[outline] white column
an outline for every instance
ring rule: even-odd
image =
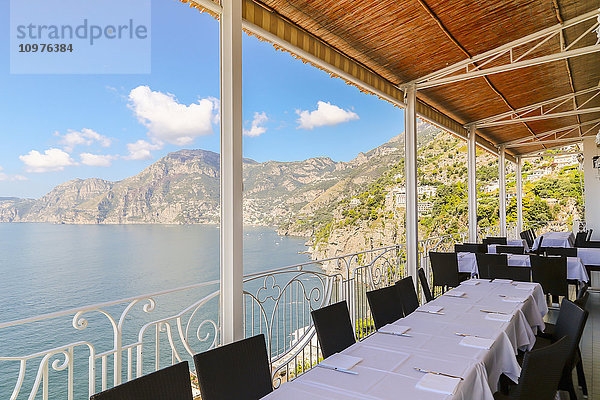
[[[470,127],[469,130],[467,154],[468,190],[468,215],[469,237],[469,242],[474,243],[477,241],[477,199],[476,176],[476,132],[474,127]]]
[[[499,216],[500,236],[506,236],[506,157],[505,146],[499,146],[499,158],[498,162],[499,174]]]
[[[517,210],[517,234],[523,231],[523,210],[522,197],[523,193],[522,188],[522,159],[519,155],[516,158],[516,188]]]
[[[417,203],[418,199],[417,188],[417,141],[416,118],[416,90],[413,86],[406,89],[405,130],[405,175],[406,197],[406,249],[408,274],[413,277],[414,283],[418,288],[418,280],[417,275],[419,251],[418,250],[418,207]]]
[[[242,0],[222,0],[223,9],[220,24],[221,122],[221,197],[220,254],[221,258],[220,283],[220,314],[221,344],[229,343],[243,338],[243,223],[242,190],[243,181],[242,166]]]

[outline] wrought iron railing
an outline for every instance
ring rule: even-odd
[[[191,361],[193,354],[215,347],[220,343],[218,314],[219,294],[218,281],[211,281],[170,290],[13,321],[0,323],[0,335],[5,343],[14,343],[9,354],[0,354],[0,397],[14,399],[85,398],[91,394],[185,359]],[[247,337],[263,332],[267,340],[274,385],[294,379],[316,364],[322,358],[310,314],[312,310],[342,300],[347,300],[353,325],[359,340],[371,334],[374,328],[366,297],[366,291],[391,285],[407,275],[405,244],[400,244],[321,260],[317,260],[245,276],[244,281],[244,332]],[[421,240],[419,244],[419,264],[432,284],[432,273],[428,256],[430,251],[454,251],[454,244],[467,241],[468,232],[459,233]],[[573,223],[547,222],[534,222],[539,232],[570,229]],[[494,235],[493,229],[482,229],[480,235]]]

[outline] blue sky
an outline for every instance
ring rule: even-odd
[[[10,75],[9,36],[0,37],[0,136],[0,196],[40,197],[58,184],[71,179],[96,177],[111,180],[118,180],[134,175],[167,153],[185,148],[219,151],[218,101],[219,93],[219,72],[218,21],[175,0],[152,0],[152,57],[150,74],[108,75]],[[274,48],[269,44],[244,34],[243,48],[244,110],[245,131],[244,156],[260,161],[275,160],[288,161],[323,156],[346,161],[383,143],[403,131],[403,111],[373,96],[362,94],[355,88]],[[9,24],[9,3],[4,0],[0,6],[0,27],[6,34]]]

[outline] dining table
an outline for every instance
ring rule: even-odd
[[[493,393],[497,391],[500,375],[504,374],[516,383],[521,370],[516,357],[518,350],[530,350],[536,342],[535,333],[545,328],[543,318],[548,310],[541,286],[536,283],[519,283],[506,280],[487,280],[471,279],[425,304],[409,315],[381,328],[375,333],[322,361],[306,372],[284,384],[263,399],[305,400],[310,399],[368,399],[377,400],[400,399],[423,400],[468,400],[472,399],[493,400]]]
[[[541,239],[543,236],[542,245],[544,247],[557,247],[570,248],[574,247],[575,243],[575,236],[572,231],[567,232],[548,232],[541,235],[535,238],[533,246],[533,250],[537,250]]]
[[[576,280],[582,282],[589,282],[589,275],[581,258],[577,257],[567,257],[567,279],[572,280]],[[472,275],[479,275],[478,266],[475,253],[459,252],[457,255],[459,272],[469,273]],[[508,262],[508,266],[523,267],[531,267],[530,258],[528,254],[507,254]]]

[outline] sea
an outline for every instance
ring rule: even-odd
[[[212,225],[72,225],[21,223],[17,224],[0,224],[0,323],[167,290],[219,279],[219,227]],[[72,315],[19,326],[0,329],[0,399],[10,399],[19,375],[19,362],[1,359],[10,356],[22,356],[64,345],[76,341],[105,341],[95,347],[96,354],[108,350],[113,346],[110,321],[102,313],[91,311],[80,317],[88,323],[84,329],[74,329]],[[309,261],[304,239],[279,236],[274,229],[262,227],[244,227],[244,275]],[[144,312],[142,303],[133,308],[124,323],[132,327],[123,337],[123,343],[134,341],[139,331],[138,325],[146,321],[149,314],[156,316],[171,315],[218,289],[218,284],[154,297],[156,303],[150,313]],[[48,394],[51,399],[67,399],[66,384],[69,369],[59,370],[66,357],[59,354],[50,360]],[[27,398],[34,384],[40,363],[39,357],[27,361],[24,383],[18,399]],[[203,305],[195,319],[215,321],[218,314],[218,298],[214,298]],[[192,333],[211,341],[212,327],[209,322]],[[88,387],[75,384],[74,398],[88,398]],[[90,350],[74,349],[74,361],[85,362]],[[74,380],[87,382],[88,371],[74,368]],[[117,320],[126,304],[106,307]],[[108,386],[112,386],[112,358],[107,356]],[[99,377],[102,364],[100,359],[96,364],[96,388],[103,387]],[[41,384],[36,398],[42,398],[43,388]],[[170,353],[166,344],[159,351]],[[124,377],[128,367],[124,357]],[[148,368],[149,359],[144,361],[144,369]],[[260,279],[254,285],[263,285]],[[52,368],[53,361],[59,369]]]

